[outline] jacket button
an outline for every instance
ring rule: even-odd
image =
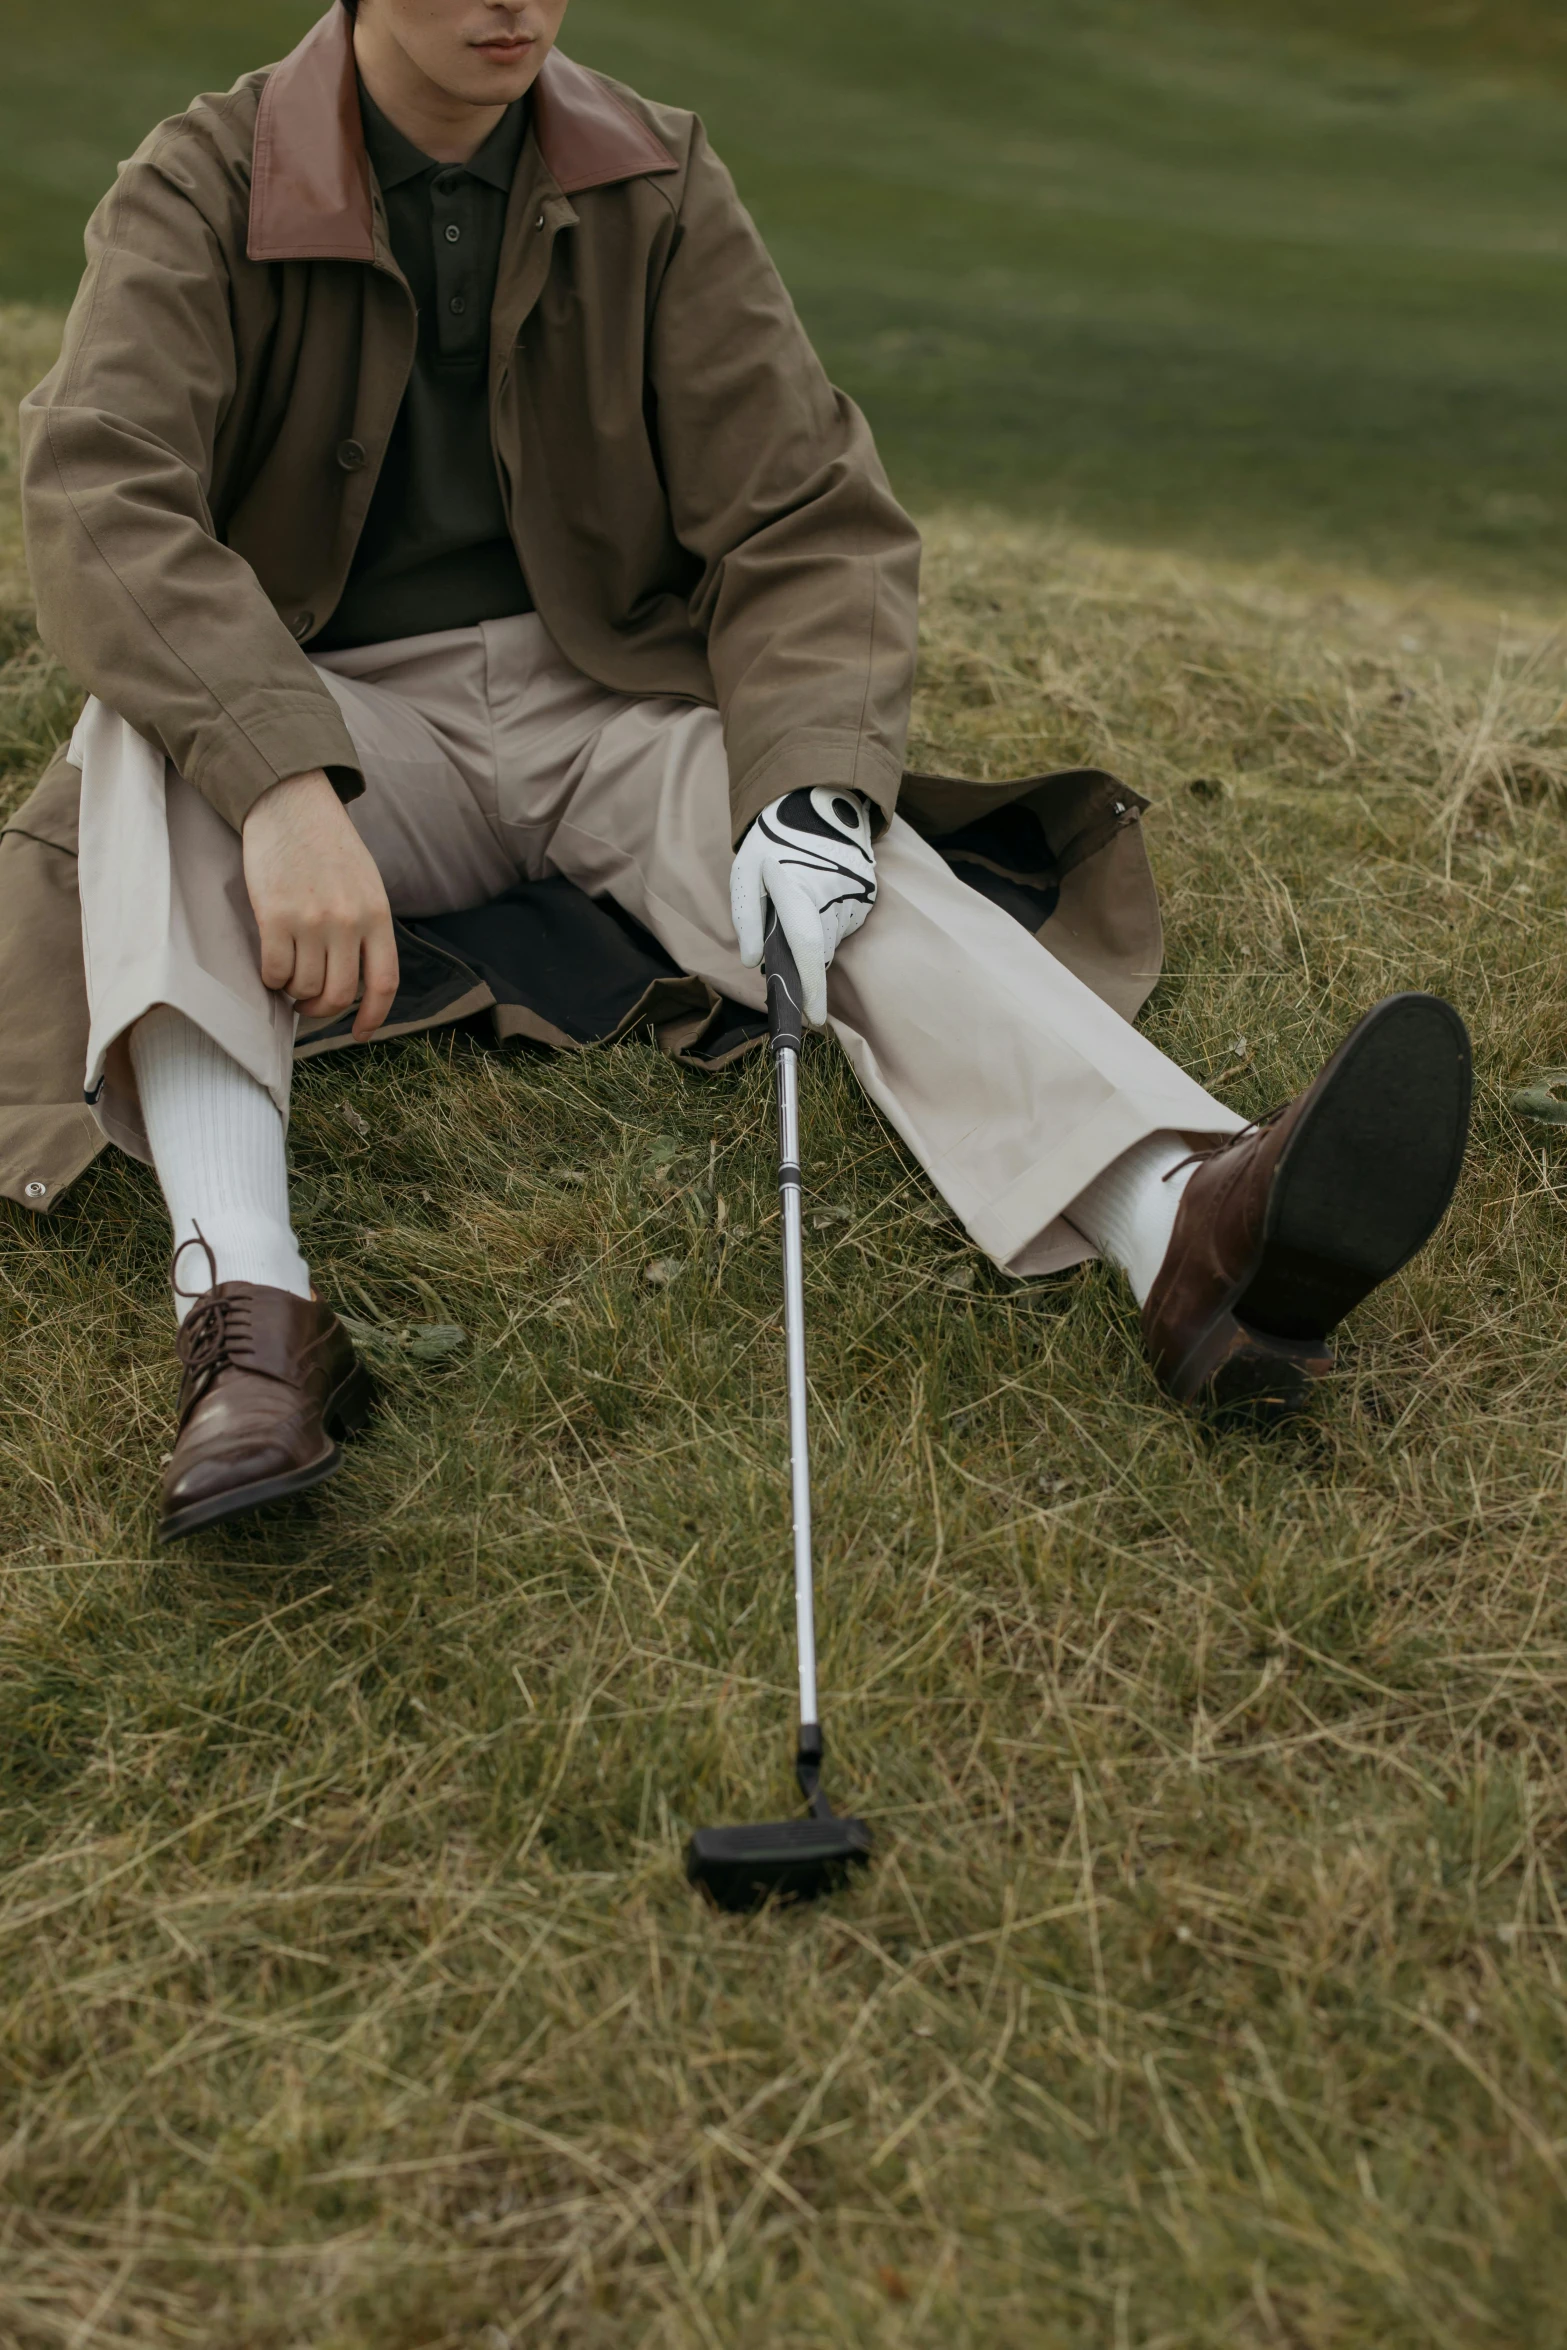
[[[362,468],[367,463],[367,452],[363,444],[354,439],[347,439],[340,444],[336,453],[338,465],[346,472],[354,472]]]
[[[299,614],[292,624],[291,632],[297,641],[304,642],[314,632],[315,618],[314,613],[306,611]]]
[[[537,217],[536,224],[536,231],[540,232],[544,231],[546,224],[546,216],[542,213]]]
[[[24,1184],[24,1196],[30,1200],[37,1200],[47,1196],[48,1186],[43,1180],[33,1179]]]

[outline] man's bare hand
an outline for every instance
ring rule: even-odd
[[[325,773],[318,770],[273,785],[251,808],[242,828],[243,874],[261,937],[261,976],[266,987],[288,993],[307,1017],[340,1014],[361,998],[352,1034],[362,1042],[383,1024],[397,991],[399,972],[390,908],[380,874]]]

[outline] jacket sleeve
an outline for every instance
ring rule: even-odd
[[[693,620],[705,631],[730,763],[734,839],[775,797],[800,786],[850,785],[890,818],[901,780],[916,657],[919,536],[894,499],[863,415],[829,384],[754,225],[698,124],[670,253],[659,287],[651,326],[650,369],[660,450],[675,531],[703,568],[692,601]]]
[[[155,144],[127,166],[88,226],[88,267],[69,317],[59,363],[22,405],[22,494],[28,558],[43,640],[81,684],[155,744],[233,827],[272,783],[317,767],[327,767],[345,798],[363,788],[354,751],[336,705],[272,606],[251,567],[217,538],[211,506],[213,449],[237,379],[228,276],[221,240],[195,202],[177,158],[164,171]]]

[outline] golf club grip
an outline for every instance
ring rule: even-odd
[[[764,940],[764,970],[767,986],[769,1029],[772,1051],[791,1050],[798,1054],[803,1046],[803,1018],[802,989],[795,958],[774,908],[769,902]]]

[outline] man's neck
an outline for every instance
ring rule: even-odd
[[[433,162],[464,165],[475,155],[508,111],[505,106],[480,107],[453,97],[428,79],[390,37],[378,32],[376,18],[357,20],[354,37],[355,62],[368,94],[395,128]]]

